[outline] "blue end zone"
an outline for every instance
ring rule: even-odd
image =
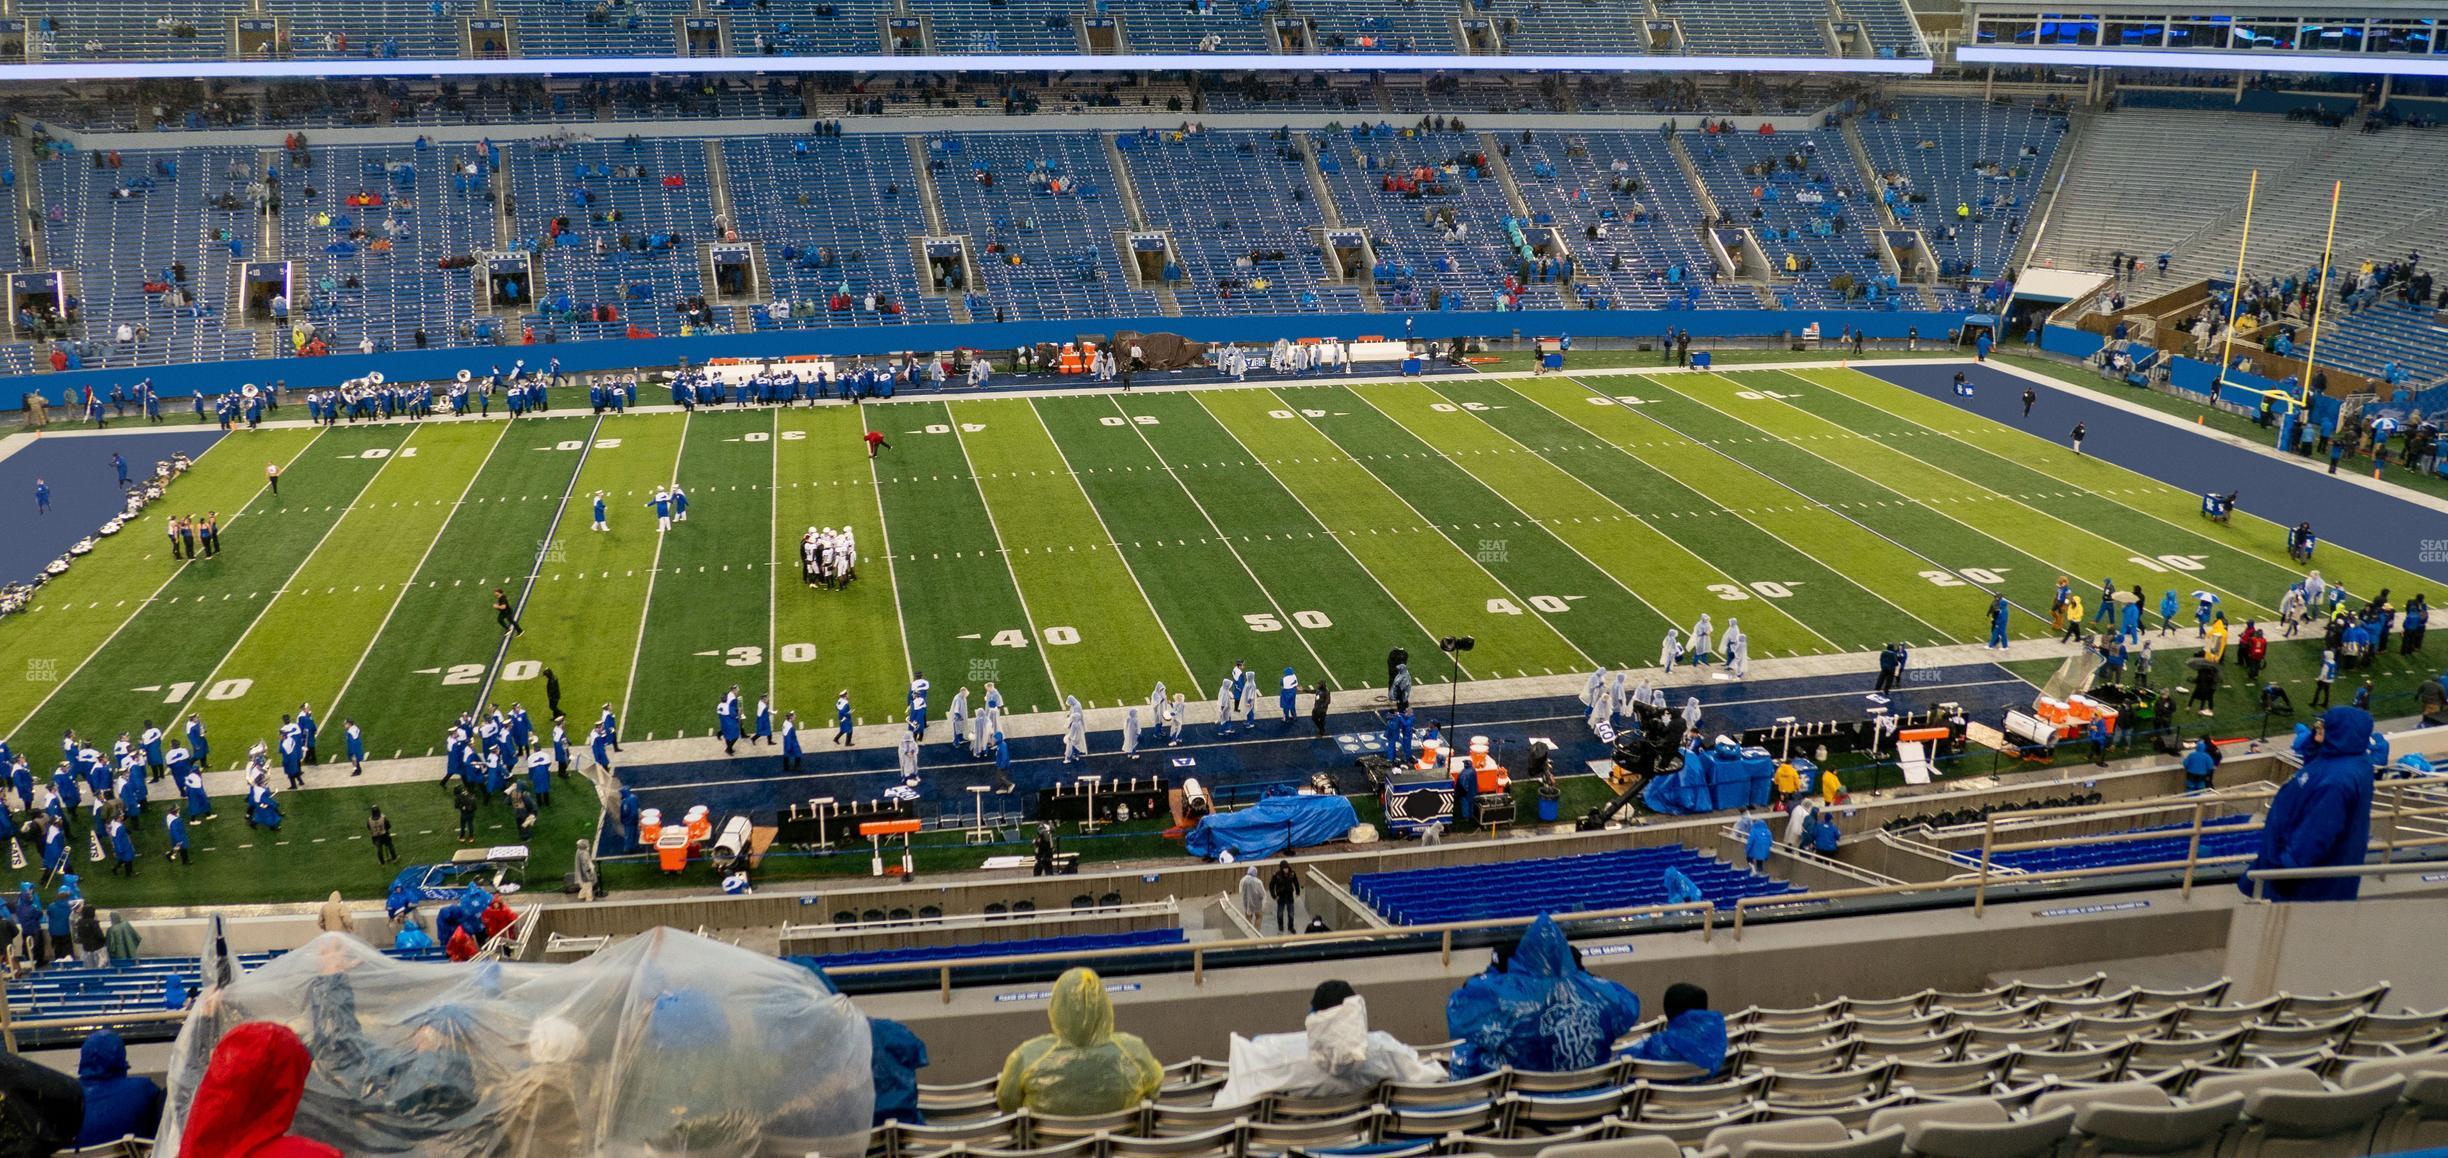
[[[1343,771],[1382,742],[1383,722],[1373,709],[1332,714],[1326,737],[1317,739],[1306,715],[1285,724],[1262,713],[1254,736],[1242,731],[1218,741],[1210,718],[1187,728],[1181,748],[1144,745],[1135,762],[1117,754],[1115,731],[1091,732],[1092,757],[1064,767],[1059,735],[1011,740],[1013,795],[996,798],[996,808],[1033,806],[1038,790],[1086,774],[1103,775],[1107,784],[1134,776],[1196,777],[1229,805],[1254,799],[1268,787],[1302,784],[1317,770]],[[805,771],[784,775],[777,748],[735,758],[617,767],[618,776],[636,791],[643,805],[674,817],[704,803],[717,818],[742,812],[770,824],[784,803],[829,795],[846,802],[874,798],[899,780],[894,748],[874,743],[850,752],[824,750],[826,735],[818,728],[806,735]],[[1872,674],[1711,683],[1668,689],[1669,703],[1679,712],[1688,696],[1702,701],[1706,732],[1735,734],[1792,715],[1804,721],[1865,719]],[[1553,761],[1559,775],[1575,775],[1610,752],[1585,726],[1586,709],[1572,696],[1460,706],[1456,730],[1462,736],[1488,735],[1503,761],[1520,768],[1528,739],[1545,737],[1559,745]],[[1896,712],[1920,711],[1952,700],[1977,719],[2030,702],[2034,687],[2004,668],[1984,663],[1915,669],[1887,707]],[[931,726],[920,767],[925,807],[948,817],[964,817],[974,808],[967,786],[992,782],[993,766],[945,743],[948,732],[939,721]],[[1419,724],[1445,722],[1435,689],[1426,689],[1413,705]],[[622,852],[608,838],[600,849],[606,855]]]
[[[2240,491],[2239,508],[2285,527],[2309,520],[2324,543],[2336,544],[2424,576],[2448,581],[2448,516],[2397,496],[2377,492],[2310,466],[2292,469],[2258,452],[2190,432],[2071,393],[1982,366],[1900,364],[1856,367],[1873,376],[2063,445],[2076,422],[2087,424],[2083,451],[2191,493]],[[1954,395],[1951,382],[1957,369],[1965,369],[1977,390],[1969,400]],[[2040,393],[2030,420],[2022,417],[2020,395],[2027,384]],[[2279,591],[2255,594],[2274,601]],[[2104,383],[2095,389],[2112,391],[2118,388]]]
[[[181,452],[197,458],[223,436],[217,428],[139,431],[67,438],[41,438],[0,462],[0,541],[8,545],[0,555],[0,582],[31,581],[48,563],[122,511],[125,502],[109,459],[114,452],[125,456],[133,480],[149,477],[155,464]],[[177,507],[157,504],[146,513],[155,525],[140,523],[121,534],[158,533],[160,520]],[[49,514],[38,516],[34,494],[36,478],[45,479],[51,491]],[[179,490],[174,486],[162,502],[174,504]]]

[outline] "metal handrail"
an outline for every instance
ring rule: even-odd
[[[2086,805],[1994,812],[1983,819],[1983,844],[1974,876],[1888,886],[1739,898],[1733,906],[1732,928],[1735,940],[1741,940],[1751,910],[1861,898],[1910,895],[1972,887],[1974,917],[1984,916],[1989,890],[1995,881],[2023,885],[2055,883],[2096,877],[2182,870],[2182,896],[2190,898],[2200,868],[2251,861],[2250,856],[2201,857],[2200,840],[2209,808],[2276,795],[2277,788],[2267,787],[2200,795],[2122,802],[2111,805]],[[2175,834],[2167,829],[2154,834],[2123,833],[2045,841],[1999,843],[1996,839],[1999,821],[2016,822],[2055,816],[2095,816],[2141,809],[2191,807],[2194,819],[2186,830],[2188,849],[2184,859],[2042,872],[1998,873],[1993,863],[1994,853],[2077,844],[2109,843],[2139,839],[2164,839]],[[2448,777],[2430,776],[2388,781],[2378,786],[2389,799],[2383,806],[2376,791],[2374,817],[2390,821],[2381,847],[2384,865],[2400,850],[2448,846],[2448,836],[2399,840],[2397,820],[2440,814],[2440,806],[2406,806],[2407,795],[2441,787]],[[2237,826],[2248,832],[2261,826]]]
[[[2266,882],[2276,880],[2319,879],[2390,876],[2421,871],[2426,872],[2443,871],[2438,861],[2406,862],[2250,870],[2243,877],[2253,883],[2252,900],[2267,902],[2264,886]]]
[[[1168,896],[1162,900],[1083,909],[1064,908],[1000,914],[968,913],[931,917],[886,918],[871,922],[861,921],[846,925],[818,922],[781,924],[779,936],[785,940],[929,930],[986,928],[1059,920],[1171,915],[1179,912],[1178,898]]]
[[[62,1017],[26,1019],[0,1018],[0,1043],[4,1043],[6,1051],[12,1055],[19,1052],[17,1037],[18,1032],[56,1029],[113,1028],[129,1025],[185,1021],[189,1011],[182,1009],[106,1014],[83,1017]]]
[[[950,1004],[954,970],[1017,965],[1044,965],[1057,962],[1192,955],[1191,984],[1203,987],[1208,953],[1237,952],[1297,945],[1305,947],[1413,938],[1435,933],[1439,939],[1441,965],[1451,965],[1455,934],[1488,929],[1526,927],[1539,917],[1514,917],[1314,934],[1283,935],[1214,942],[1122,947],[1052,953],[1008,954],[906,964],[879,963],[826,969],[828,976],[850,976],[935,971],[943,1004]],[[1698,914],[1702,941],[1713,940],[1717,908],[1711,901],[1693,902],[1550,915],[1558,924]]]

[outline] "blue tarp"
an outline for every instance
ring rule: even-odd
[[[1237,861],[1264,859],[1286,849],[1318,845],[1344,839],[1359,820],[1348,799],[1329,795],[1307,796],[1286,794],[1266,797],[1252,807],[1235,812],[1210,814],[1186,836],[1187,852],[1202,859],[1213,860],[1228,849]]]
[[[1772,793],[1775,760],[1765,749],[1751,748],[1731,751],[1729,747],[1686,752],[1684,768],[1670,775],[1654,778],[1643,791],[1643,801],[1651,810],[1667,814],[1682,814],[1766,806]]]

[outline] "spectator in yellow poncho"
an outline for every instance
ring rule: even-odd
[[[1162,1068],[1139,1037],[1113,1030],[1113,1006],[1097,974],[1083,967],[1065,972],[1055,984],[1048,1013],[1053,1032],[1027,1040],[1009,1053],[996,1088],[997,1108],[1007,1112],[1026,1107],[1040,1113],[1073,1116],[1107,1113],[1135,1106],[1155,1093],[1164,1078]]]

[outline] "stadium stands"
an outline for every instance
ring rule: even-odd
[[[740,0],[499,0],[486,6],[471,0],[361,0],[344,13],[322,13],[292,0],[270,0],[261,8],[234,0],[181,0],[134,9],[88,0],[28,0],[17,10],[31,19],[36,54],[43,59],[89,61],[232,59],[238,19],[278,18],[286,42],[253,55],[301,59],[383,58],[446,59],[468,55],[459,29],[466,15],[507,18],[511,54],[532,59],[681,55],[681,17],[703,14],[726,23],[728,54],[749,57],[882,53],[887,15],[917,17],[926,25],[925,49],[932,54],[1074,54],[1084,51],[1078,21],[1092,13],[1118,19],[1125,50],[1140,53],[1460,53],[1458,17],[1471,10],[1499,21],[1497,47],[1514,54],[1609,55],[1647,52],[1645,23],[1652,10],[1623,0],[1567,0],[1555,6],[1502,0],[1461,9],[1406,0],[1314,0],[1287,17],[1296,33],[1278,45],[1273,12],[1261,5],[1223,2],[1200,7],[1175,0],[1113,0],[1092,6],[1063,0],[1014,0],[974,6],[943,0],[853,0],[823,5],[782,5]],[[1686,50],[1696,55],[1844,55],[1827,31],[1838,10],[1826,0],[1755,0],[1733,9],[1668,0],[1655,11],[1682,24]],[[1927,53],[1902,0],[1853,0],[1841,15],[1864,26],[1878,57],[1918,57]]]
[[[827,137],[798,142],[775,138],[742,138],[723,142],[736,226],[744,238],[765,239],[764,268],[769,284],[768,300],[788,299],[794,306],[788,323],[769,314],[761,327],[861,325],[952,320],[945,299],[908,293],[920,281],[911,239],[929,232],[908,143],[899,137]],[[865,309],[865,295],[870,291],[899,295],[900,313],[889,314]],[[846,309],[829,309],[828,300],[846,285],[850,301]]]
[[[1700,308],[1747,308],[1759,304],[1747,287],[1717,280],[1716,262],[1691,224],[1706,215],[1664,139],[1654,133],[1592,132],[1571,134],[1533,133],[1514,143],[1507,161],[1536,224],[1561,226],[1578,259],[1576,281],[1585,292],[1602,292],[1616,308],[1664,308],[1680,305],[1687,287]],[[1637,190],[1614,191],[1618,178],[1638,182]],[[1591,236],[1603,224],[1605,237]]]
[[[1481,169],[1474,158],[1496,163],[1495,149],[1483,135],[1464,132],[1401,137],[1384,130],[1356,129],[1345,135],[1324,135],[1315,140],[1319,165],[1347,224],[1367,227],[1379,268],[1377,280],[1391,307],[1409,301],[1430,309],[1561,308],[1566,300],[1560,283],[1535,281],[1519,287],[1519,299],[1500,307],[1509,294],[1505,282],[1523,262],[1507,226],[1528,222],[1514,209],[1493,169]]]
[[[1160,312],[1155,296],[1128,284],[1118,252],[1119,235],[1130,228],[1101,138],[1084,132],[1034,135],[970,133],[932,135],[925,140],[934,183],[946,220],[970,237],[970,254],[978,265],[973,314],[1001,312],[1012,318],[1085,317],[1150,317]]]
[[[284,167],[286,188],[320,184],[319,196],[284,212],[279,219],[282,256],[295,263],[294,276],[312,287],[308,317],[333,324],[335,346],[353,349],[361,337],[371,337],[379,349],[410,349],[420,328],[436,343],[457,342],[459,327],[473,318],[473,296],[464,272],[454,279],[436,271],[441,259],[493,248],[493,204],[488,196],[456,193],[448,176],[445,156],[401,147],[337,146],[312,150],[313,168]],[[347,207],[345,199],[367,191],[384,196],[384,206]]]
[[[1722,212],[1752,227],[1770,262],[1787,280],[1777,284],[1778,298],[1788,308],[1884,308],[1899,296],[1893,278],[1872,250],[1869,231],[1879,224],[1875,202],[1846,144],[1835,133],[1720,133],[1683,135],[1683,144]],[[1918,305],[1919,294],[1908,287],[1901,292],[1906,306]],[[1850,278],[1851,293],[1840,292],[1832,283],[1839,277]]]
[[[1331,281],[1318,231],[1326,222],[1311,190],[1300,142],[1259,133],[1177,132],[1124,135],[1117,140],[1150,226],[1169,230],[1182,277],[1177,293],[1185,314],[1356,311],[1363,307],[1357,290]]]
[[[539,302],[556,311],[613,302],[628,316],[625,322],[568,321],[562,325],[565,335],[581,338],[617,338],[631,322],[661,331],[677,330],[676,305],[703,292],[698,244],[714,240],[706,144],[693,139],[639,139],[630,141],[527,144],[506,150],[505,174],[520,207],[515,224],[521,249],[539,245],[543,254]],[[569,226],[554,234],[555,219],[566,218]]]
[[[1663,875],[1669,869],[1681,870],[1717,907],[1726,908],[1742,897],[1775,895],[1801,891],[1794,885],[1731,866],[1679,844],[1566,857],[1522,859],[1495,864],[1358,874],[1351,881],[1351,893],[1398,924],[1421,924],[1636,907],[1667,903]]]
[[[1913,98],[1852,121],[1880,178],[1899,174],[1917,198],[1896,203],[1898,224],[1921,229],[1947,277],[1978,281],[1999,276],[2008,268],[2022,228],[2028,225],[2067,119],[2026,105],[1990,105]],[[1960,220],[1953,212],[1959,203],[1973,212]]]
[[[1655,7],[1659,14],[1677,20],[1687,50],[1695,55],[1766,55],[1823,56],[1832,54],[1825,26],[1832,14],[1828,0],[1751,0],[1738,7],[1705,3],[1698,0],[1660,0]]]
[[[57,155],[39,165],[49,260],[55,267],[78,270],[91,365],[207,361],[254,356],[263,351],[263,335],[226,324],[233,252],[260,250],[260,219],[246,208],[214,209],[207,201],[228,192],[244,202],[247,185],[264,170],[253,150],[219,148],[121,154],[118,168],[96,168],[82,155]],[[149,293],[143,287],[176,264],[185,266],[185,284],[196,295],[196,311],[172,307],[171,292]],[[130,325],[134,338],[124,348],[114,341],[117,326]]]
[[[2036,873],[2184,860],[2191,846],[2191,824],[2185,823],[2124,830],[2120,835],[2160,832],[2175,833],[2165,839],[2073,844],[2043,849],[1998,853],[1990,858],[1993,869]],[[2206,819],[2198,855],[2204,858],[2248,856],[2258,850],[2260,830],[2232,831],[2254,820],[2249,814]],[[1955,859],[1974,865],[1981,863],[1978,849],[1954,852]]]
[[[2149,1137],[2162,1145],[2146,1152],[2187,1154],[2368,1153],[2374,1141],[2438,1137],[2427,1114],[2448,1082],[2448,1012],[2377,1014],[2386,986],[2341,995],[2280,995],[2252,1004],[2224,1004],[2225,980],[2192,989],[2102,992],[2098,975],[2076,981],[1864,1000],[1838,998],[1810,1008],[1748,1008],[1726,1014],[1729,1050],[1719,1073],[1621,1057],[1584,1070],[1548,1074],[1502,1069],[1467,1081],[1387,1084],[1347,1098],[1273,1095],[1239,1107],[1212,1105],[1228,1067],[1196,1056],[1165,1066],[1162,1087],[1145,1103],[1093,1119],[998,1111],[993,1079],[918,1088],[926,1125],[887,1124],[871,1140],[870,1154],[884,1158],[946,1152],[1130,1156],[1304,1153],[1484,1154],[1499,1158],[1596,1153],[1674,1158],[1690,1147],[1715,1156],[1774,1141],[1805,1144],[1773,1154],[1901,1154],[2035,1158],[2071,1144],[2084,1153],[2132,1153]],[[1616,1041],[1620,1050],[1656,1029],[1654,1020]]]
[[[191,957],[149,957],[130,962],[96,967],[58,964],[7,983],[9,1015],[18,1021],[33,1018],[100,1018],[112,1014],[163,1010],[165,988],[174,977],[190,999],[201,987],[201,960]],[[401,961],[440,961],[444,957],[439,949],[409,951],[385,950],[385,954]],[[239,955],[240,964],[251,971],[279,955],[265,952]]]
[[[116,170],[71,150],[33,164],[19,181],[49,220],[47,264],[72,271],[84,307],[75,356],[83,367],[262,357],[282,348],[271,330],[230,326],[232,253],[297,262],[311,318],[333,351],[406,348],[420,328],[435,347],[483,342],[469,275],[440,263],[510,244],[540,246],[545,301],[498,318],[503,334],[559,341],[620,336],[632,320],[660,334],[678,331],[672,308],[703,289],[703,254],[724,200],[740,240],[759,245],[760,298],[792,301],[787,320],[717,301],[713,320],[743,329],[1060,318],[1391,310],[1535,308],[1972,308],[2035,224],[2066,119],[2028,104],[1908,95],[1833,127],[1778,133],[1577,129],[1457,133],[1391,128],[1123,132],[1026,131],[561,141],[505,134],[503,180],[518,212],[502,227],[491,185],[463,195],[447,173],[458,149],[313,144],[311,169],[264,150],[203,146],[123,154]],[[2173,249],[2171,281],[2233,263],[2224,211],[2189,190],[2240,183],[2248,153],[2211,149],[2184,175],[2144,161],[2231,124],[2237,114],[2143,108],[2089,116],[2035,260],[2102,269],[2109,249],[2146,255],[2134,297],[2156,288],[2155,249]],[[370,88],[298,99],[335,125],[374,115],[420,124],[672,115],[765,116],[803,103],[796,86],[636,80],[564,89],[484,85],[443,96]],[[2343,164],[2402,164],[2428,182],[2448,182],[2448,149],[2417,129],[2365,135],[2260,115],[2249,131],[2318,159],[2264,177],[2268,214],[2293,206]],[[2386,295],[2371,306],[2330,310],[2323,360],[2370,376],[2394,361],[2416,387],[2448,375],[2448,330]],[[1515,82],[1347,78],[1320,87],[1222,82],[1207,102],[1335,108],[1345,99],[1410,107],[1568,97]],[[2448,246],[2448,214],[2387,217],[2350,183],[2347,210],[2379,259]],[[1008,88],[894,82],[814,99],[881,99],[890,111],[1002,111]],[[1756,233],[1776,279],[1763,287],[1725,276],[1699,225],[1711,203]],[[1942,269],[1934,287],[1888,271],[1875,244],[1881,178],[1896,182],[1895,229],[1917,231]],[[1166,231],[1179,277],[1140,288],[1125,270],[1125,175],[1149,230]],[[971,283],[963,294],[924,294],[911,239],[939,232],[968,238]],[[1377,261],[1373,286],[1337,281],[1318,235],[1330,220],[1367,233]],[[1170,87],[1075,85],[1045,95],[1078,107],[1155,107]],[[2252,269],[2277,277],[2313,243],[2292,223],[2256,234]],[[309,183],[338,192],[399,181],[384,209],[320,225],[334,198],[306,199]],[[187,266],[200,317],[140,288],[176,260]],[[269,230],[247,204],[277,163],[285,208]],[[40,365],[48,346],[0,343],[4,365]],[[932,223],[913,154],[929,157],[941,223]],[[1571,280],[1538,281],[1540,259],[1571,253]],[[1041,194],[1027,172],[1051,164],[1072,191]],[[621,307],[620,322],[582,320],[597,303]],[[847,285],[850,309],[796,308],[831,299]],[[576,175],[642,165],[646,178]],[[558,215],[570,226],[545,245]]]

